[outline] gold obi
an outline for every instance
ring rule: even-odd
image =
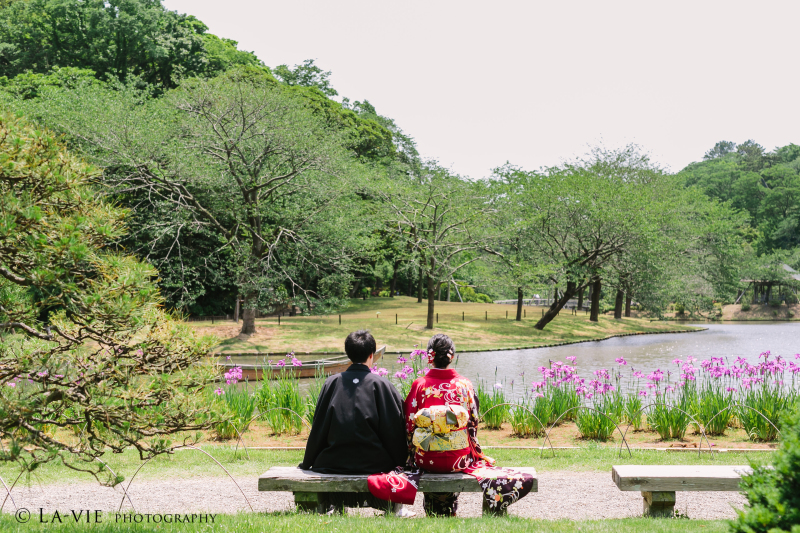
[[[448,406],[436,406],[420,409],[415,415],[414,420],[416,427],[412,439],[414,446],[425,451],[441,451],[460,450],[468,447],[468,439],[466,427],[470,414],[460,405]]]

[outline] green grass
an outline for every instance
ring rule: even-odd
[[[497,460],[500,466],[533,466],[540,472],[563,470],[578,471],[606,471],[610,473],[612,465],[623,464],[657,464],[680,465],[711,464],[748,464],[750,459],[762,463],[769,462],[773,452],[758,452],[740,453],[730,452],[710,454],[705,452],[699,455],[695,452],[664,452],[648,450],[634,450],[631,458],[625,450],[620,458],[616,449],[598,446],[587,445],[583,450],[555,450],[555,458],[551,451],[504,449],[487,449],[486,453]],[[302,461],[303,450],[249,450],[249,461],[240,450],[235,458],[233,448],[229,446],[205,446],[204,448],[234,476],[256,478],[273,466],[295,466]],[[226,476],[225,472],[204,454],[193,450],[178,451],[173,455],[155,459],[141,469],[135,480],[179,478],[215,476]],[[74,482],[93,482],[92,477],[57,464],[47,464],[40,467],[23,482],[48,484]],[[127,451],[122,454],[108,455],[102,459],[117,473],[129,480],[141,463],[135,453]],[[10,485],[20,472],[11,465],[7,464],[0,467],[0,475]]]
[[[349,332],[358,329],[369,329],[380,345],[386,344],[389,351],[410,351],[414,345],[425,344],[434,333],[445,333],[452,337],[460,351],[473,351],[508,348],[532,347],[605,338],[611,335],[676,331],[689,331],[695,329],[684,325],[631,318],[617,320],[601,315],[599,323],[591,323],[587,314],[572,315],[570,311],[565,310],[541,331],[535,329],[534,325],[540,317],[542,308],[526,306],[527,318],[519,322],[514,320],[515,306],[509,305],[448,302],[435,302],[439,320],[432,331],[425,329],[427,302],[419,303],[412,297],[391,298],[353,299],[342,315],[342,325],[338,323],[338,316],[282,317],[279,327],[277,317],[256,320],[258,333],[246,338],[238,337],[239,326],[232,322],[193,322],[192,326],[204,333],[214,334],[221,340],[217,350],[223,353],[264,352],[285,353],[293,350],[297,352],[342,352],[344,339]]]
[[[633,518],[629,519],[575,521],[567,520],[536,520],[512,517],[502,518],[432,518],[407,520],[395,518],[343,516],[324,516],[293,513],[265,514],[215,515],[214,524],[135,524],[125,523],[113,513],[104,513],[100,524],[49,523],[39,524],[39,517],[36,513],[28,524],[18,524],[12,515],[0,515],[0,530],[9,533],[88,531],[94,533],[138,533],[158,531],[225,533],[260,533],[273,531],[305,533],[313,531],[330,531],[390,533],[412,532],[417,533],[440,533],[446,531],[493,533],[497,531],[511,531],[569,533],[579,531],[583,533],[619,533],[638,532],[669,533],[697,532],[712,533],[728,531],[727,522],[698,520]]]

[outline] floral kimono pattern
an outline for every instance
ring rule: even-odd
[[[372,494],[399,503],[413,502],[417,490],[419,477],[423,471],[440,473],[463,472],[476,478],[482,489],[487,506],[491,511],[501,511],[529,493],[533,485],[533,477],[529,474],[494,466],[495,461],[483,453],[477,438],[479,418],[479,404],[471,382],[451,369],[431,369],[428,374],[415,380],[405,401],[404,408],[409,449],[409,458],[405,469],[399,469],[392,473],[370,476],[369,484]],[[455,515],[458,495],[445,493],[426,493],[426,513]],[[397,477],[407,480],[400,488]]]

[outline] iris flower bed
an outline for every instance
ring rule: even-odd
[[[731,363],[721,356],[699,361],[693,357],[673,360],[674,367],[645,374],[630,367],[624,358],[618,358],[616,368],[595,370],[591,377],[580,377],[575,356],[538,369],[541,379],[526,385],[522,398],[514,394],[514,380],[507,389],[504,383],[487,384],[479,380],[476,388],[486,427],[498,429],[504,422],[510,423],[513,434],[525,438],[542,436],[549,426],[574,421],[582,438],[604,441],[612,438],[617,431],[651,429],[664,440],[683,438],[689,430],[709,436],[722,436],[730,427],[742,427],[753,441],[775,441],[778,436],[778,419],[800,399],[797,382],[800,371],[800,353],[789,359],[766,352],[760,353],[759,364],[750,364],[741,356]],[[229,423],[218,424],[219,437],[230,438],[237,436],[230,425],[235,425],[239,432],[244,432],[255,411],[261,413],[275,434],[300,433],[304,422],[311,423],[324,378],[320,373],[312,383],[305,398],[301,395],[299,381],[289,371],[275,380],[265,380],[251,393],[233,387],[242,374],[234,369],[225,375],[226,383],[216,390],[217,405],[228,413]],[[397,358],[399,369],[392,376],[386,368],[373,366],[372,373],[391,381],[403,397],[407,395],[413,380],[427,373],[427,352],[416,348],[408,355]],[[303,365],[290,353],[283,362],[286,367]]]

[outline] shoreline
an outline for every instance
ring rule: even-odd
[[[462,353],[482,353],[487,352],[510,351],[529,350],[565,346],[590,342],[599,342],[612,339],[631,336],[646,335],[675,334],[699,332],[709,330],[699,326],[692,329],[673,331],[634,332],[630,333],[615,334],[600,338],[569,341],[533,346],[511,347],[491,349],[482,349],[474,350],[470,349],[458,350]],[[242,357],[265,356],[285,356],[286,352],[213,352],[208,355],[223,357],[221,356],[231,357],[238,356]],[[295,355],[311,355],[332,356],[347,355],[343,352],[294,352]],[[392,351],[386,350],[384,354],[396,354],[400,355],[408,353],[411,350],[405,351]]]

